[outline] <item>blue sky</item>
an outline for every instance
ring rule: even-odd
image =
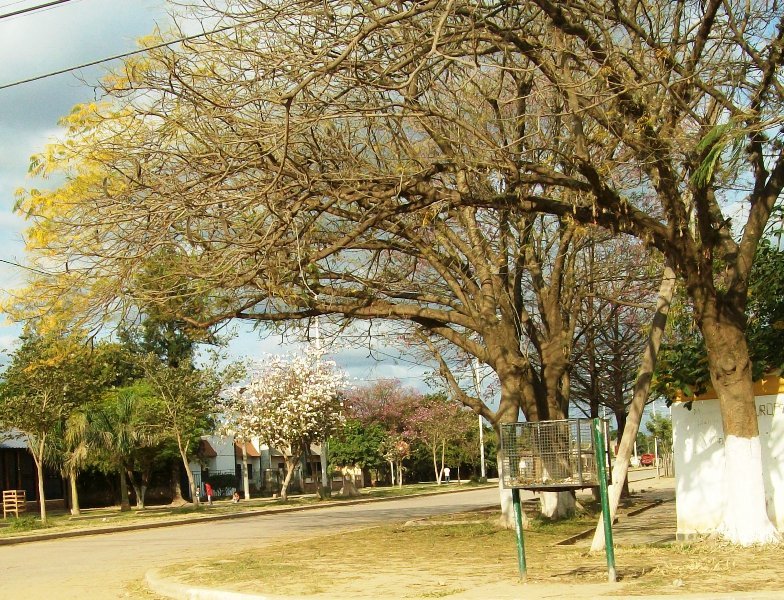
[[[152,32],[156,26],[167,30],[169,19],[164,0],[74,0],[48,9],[8,18],[1,17],[10,12],[42,4],[43,0],[0,0],[0,85],[133,50],[137,47],[135,40]],[[46,187],[46,182],[32,181],[27,177],[28,157],[44,148],[47,141],[58,135],[57,119],[67,114],[75,104],[96,99],[94,86],[108,66],[95,66],[0,91],[0,258],[24,263],[22,232],[25,222],[13,213],[14,191],[22,187]],[[396,349],[385,346],[376,355],[381,361],[368,356],[368,350],[337,350],[331,356],[358,381],[393,377],[400,378],[403,383],[424,389],[423,373],[428,370],[409,362],[411,357],[400,356]],[[230,343],[230,353],[235,356],[260,356],[269,352],[284,352],[294,348],[277,335],[264,339],[248,324],[239,323],[232,325],[238,336]],[[2,293],[21,285],[24,280],[24,270],[0,262],[0,279],[3,283]],[[0,326],[0,350],[10,351],[19,333],[19,326],[11,323],[2,315]]]

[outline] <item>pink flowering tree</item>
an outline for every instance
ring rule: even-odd
[[[282,499],[287,500],[287,491],[296,467],[305,451],[314,443],[321,443],[344,420],[341,393],[346,386],[346,376],[333,362],[321,360],[317,355],[306,354],[294,356],[269,356],[266,360],[250,365],[246,383],[227,392],[225,396],[227,427],[232,427],[243,438],[258,437],[271,448],[277,449],[284,455],[285,473],[282,489]]]
[[[432,457],[437,484],[441,483],[443,472],[447,445],[466,436],[474,421],[464,407],[459,403],[439,395],[425,397],[424,402],[413,411],[408,420],[409,424],[409,436],[418,441],[426,448]]]

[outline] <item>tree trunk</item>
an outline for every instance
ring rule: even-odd
[[[436,444],[432,444],[432,455],[435,474],[436,481],[437,485],[441,485],[441,476],[442,472],[439,470],[437,456],[437,449]]]
[[[246,446],[246,442],[242,442],[242,467],[241,465],[243,484],[244,496],[246,500],[250,499],[249,475],[248,470],[247,450]]]
[[[293,476],[299,457],[290,456],[285,458],[285,462],[286,470],[283,483],[281,492],[281,496],[282,500],[287,501],[288,497],[288,488]]]
[[[131,510],[128,495],[127,481],[124,469],[120,467],[119,472],[120,494],[120,508],[121,512],[126,512]]]
[[[182,446],[180,437],[178,436],[177,440],[182,462],[184,466],[189,484],[192,502],[197,508],[200,504],[200,491],[196,485],[194,476],[189,464],[186,448]]]
[[[360,495],[360,494],[355,485],[353,478],[353,474],[348,473],[344,473],[343,478],[343,484],[339,493],[343,497],[356,497]]]
[[[653,374],[655,370],[657,357],[666,324],[671,301],[674,293],[676,280],[674,270],[669,266],[665,266],[658,294],[656,311],[652,320],[651,330],[641,358],[633,393],[633,397],[626,420],[612,472],[612,484],[609,490],[609,504],[611,520],[614,520],[624,483],[626,481],[631,457],[648,397]],[[591,547],[591,551],[599,551],[605,547],[603,518],[600,516]]]
[[[320,451],[321,482],[321,489],[320,494],[322,498],[329,498],[332,492],[332,488],[328,472],[328,454],[327,439],[326,438],[321,442]]]
[[[45,477],[44,470],[43,459],[45,447],[45,438],[37,442],[35,449],[31,443],[29,445],[32,451],[37,473],[37,485],[41,523],[46,525],[47,521],[46,500],[44,486]]]
[[[499,519],[500,525],[507,529],[515,529],[515,517],[511,490],[503,487],[503,458],[500,446],[497,455],[497,465],[499,476],[499,491],[501,510],[501,515]],[[523,527],[527,526],[527,516],[522,512]]]
[[[570,491],[560,491],[558,492],[542,492],[540,495],[540,510],[542,517],[552,520],[558,520],[567,518],[573,516],[575,512],[576,502],[574,492]]]
[[[399,488],[402,488],[403,484],[403,470],[402,459],[401,459],[396,462],[397,469],[397,484]]]
[[[182,495],[180,463],[176,460],[172,460],[171,471],[171,479],[172,505],[181,505],[185,502]]]
[[[76,516],[81,514],[78,494],[77,485],[77,478],[78,476],[76,471],[71,471],[68,477],[69,482],[71,503],[70,514]]]
[[[701,329],[706,345],[711,381],[720,403],[724,436],[724,495],[725,503],[722,520],[717,530],[722,537],[731,542],[745,546],[775,542],[779,536],[767,513],[757,415],[752,382],[752,367],[745,335],[745,318],[732,316],[739,313],[734,308],[724,306],[702,320]]]
[[[396,485],[395,470],[395,464],[393,460],[390,460],[389,462],[391,474],[391,485],[394,486]]]

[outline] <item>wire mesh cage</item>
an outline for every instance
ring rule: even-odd
[[[598,486],[599,481],[591,419],[578,418],[549,421],[501,424],[502,478],[504,487],[546,490],[571,489]]]

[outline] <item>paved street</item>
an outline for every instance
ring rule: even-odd
[[[226,521],[219,521],[140,531],[74,538],[0,547],[3,597],[19,596],[34,599],[114,599],[124,597],[125,585],[131,581],[140,581],[147,570],[189,558],[223,554],[230,550],[237,552],[283,539],[295,539],[379,523],[392,522],[492,505],[498,502],[498,490],[485,488],[473,491],[358,505],[328,508]]]

